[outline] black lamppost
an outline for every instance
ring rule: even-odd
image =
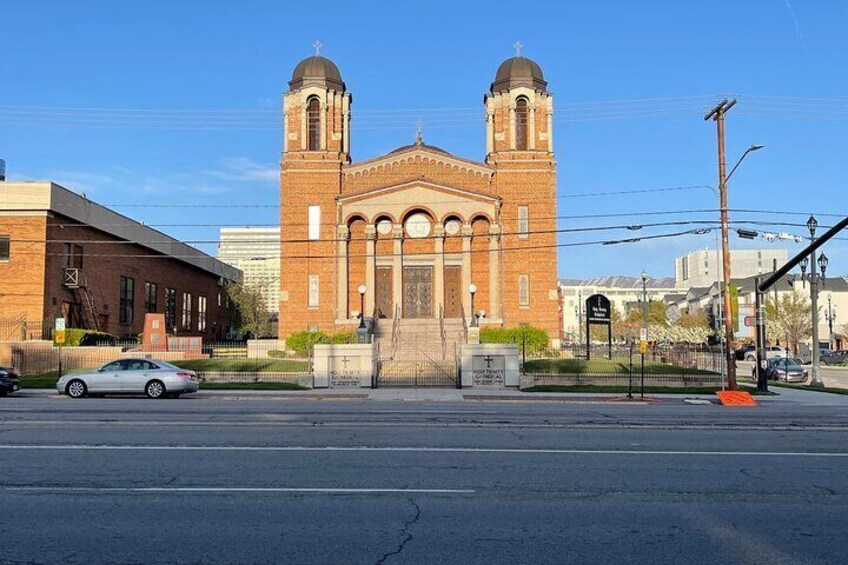
[[[832,349],[834,341],[833,328],[836,316],[836,313],[832,305],[832,296],[828,294],[828,305],[827,309],[824,313],[826,320],[828,324],[829,334],[829,349]]]
[[[475,311],[474,300],[477,289],[476,285],[472,283],[469,285],[468,290],[470,294],[471,302],[471,315],[472,313],[471,327],[478,327],[476,312]]]
[[[364,299],[366,291],[366,285],[361,285],[357,288],[360,295],[360,316],[359,329],[365,329],[364,304]]]
[[[827,260],[826,256],[820,256],[817,262],[814,251],[809,257],[809,261],[806,257],[802,266],[802,274],[806,265],[809,264],[810,272],[810,287],[811,307],[812,329],[812,372],[809,386],[822,388],[824,385],[820,377],[820,365],[818,300],[819,287],[816,269],[817,265],[823,269],[823,274],[827,264]],[[810,239],[811,243],[815,241],[815,234],[818,223],[815,217],[811,215],[807,222],[807,226],[810,233]]]
[[[645,343],[644,345],[640,342],[641,362],[641,392],[640,396],[644,397],[645,360],[645,358],[648,333],[648,312],[647,301],[646,284],[649,277],[647,273],[644,270],[641,274],[642,288],[642,338],[640,341]]]

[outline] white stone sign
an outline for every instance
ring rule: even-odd
[[[375,366],[374,344],[319,344],[314,346],[313,361],[313,388],[342,387],[371,387]]]
[[[461,381],[462,387],[487,387],[494,388],[519,387],[519,363],[518,346],[514,344],[463,344],[461,348]]]

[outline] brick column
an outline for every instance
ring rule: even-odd
[[[402,287],[403,283],[403,259],[402,255],[403,249],[403,226],[400,224],[395,224],[392,234],[394,239],[393,246],[393,259],[392,263],[393,267],[393,293],[394,297],[393,304],[393,317],[397,311],[399,307],[402,311],[403,289]]]
[[[489,312],[487,316],[492,319],[497,319],[501,317],[499,292],[500,288],[499,273],[499,256],[500,226],[496,224],[491,224],[489,231]]]
[[[347,225],[337,225],[338,250],[337,255],[337,319],[344,320],[349,318],[348,301],[348,283],[349,265],[348,261],[349,229]]]
[[[365,301],[365,309],[364,316],[370,316],[375,306],[376,263],[376,227],[372,224],[365,225],[366,251],[366,263],[365,284],[366,288]]]
[[[436,315],[443,314],[444,298],[444,228],[440,225],[436,225],[433,229],[435,258],[434,259],[434,289],[436,309]]]
[[[491,112],[487,112],[487,132],[486,136],[487,150],[487,155],[494,152],[494,114]]]
[[[472,281],[472,260],[471,247],[473,230],[471,224],[464,224],[462,228],[462,302],[465,312],[466,317],[474,315],[471,311],[471,303],[470,294],[468,288]]]
[[[509,110],[509,149],[513,151],[516,147],[516,134],[515,111],[515,106],[511,103]]]

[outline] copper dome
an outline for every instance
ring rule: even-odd
[[[296,90],[306,86],[320,86],[326,88],[343,92],[346,86],[342,80],[340,72],[335,63],[324,57],[316,55],[302,60],[294,69],[289,85],[291,90]]]
[[[491,93],[507,91],[512,88],[524,86],[541,91],[546,91],[547,83],[544,79],[543,73],[541,67],[533,61],[523,56],[518,56],[506,60],[499,66],[494,81],[491,85]]]

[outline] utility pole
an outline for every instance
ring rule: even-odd
[[[725,99],[704,116],[705,121],[712,119],[716,122],[717,128],[720,215],[722,250],[723,278],[722,284],[724,321],[726,348],[727,382],[729,390],[737,390],[735,358],[732,346],[734,339],[732,313],[729,286],[731,278],[731,269],[728,227],[728,209],[724,119],[726,112],[736,104],[736,100],[729,101]]]

